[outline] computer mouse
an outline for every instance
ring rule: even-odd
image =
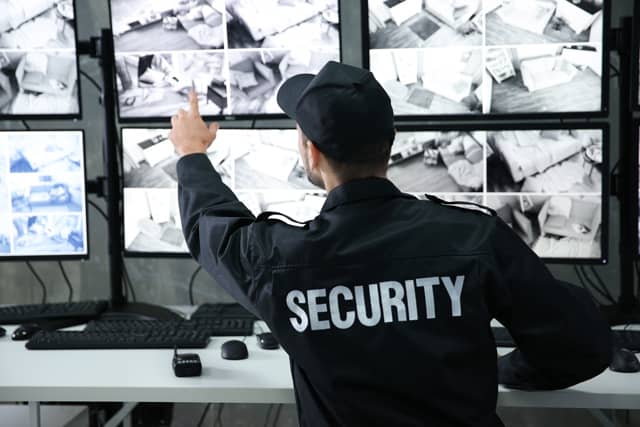
[[[262,333],[257,335],[257,339],[259,347],[266,350],[274,350],[279,348],[279,344],[272,333],[268,332],[266,333]]]
[[[635,353],[627,349],[622,348],[614,351],[612,359],[610,366],[610,369],[615,372],[630,373],[640,372],[640,362],[636,356]]]
[[[6,334],[6,330],[4,328],[0,327],[0,337],[4,337]]]
[[[242,360],[248,358],[248,351],[246,346],[244,342],[236,340],[231,340],[224,343],[221,348],[221,358],[228,360]]]
[[[12,335],[12,340],[17,341],[23,341],[28,340],[36,333],[42,330],[40,326],[36,324],[23,324],[14,331]]]

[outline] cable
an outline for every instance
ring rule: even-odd
[[[580,273],[580,271],[577,266],[578,265],[574,265],[573,267],[576,275],[578,278],[580,282],[581,286],[589,295],[596,305],[600,305],[599,299],[595,298],[595,297],[591,290],[586,286],[585,282]]]
[[[30,261],[26,261],[26,264],[29,269],[39,284],[41,286],[43,295],[42,296],[42,300],[41,304],[45,304],[47,300],[47,290],[45,284],[32,265]]]
[[[196,426],[197,427],[202,427],[208,413],[212,405],[213,404],[207,404]]]
[[[86,78],[89,82],[91,82],[94,87],[95,87],[101,94],[103,90],[102,88],[93,77],[92,77],[86,72],[82,70],[80,70],[80,74]]]
[[[202,268],[203,267],[199,266],[198,267],[192,274],[190,278],[188,289],[189,297],[189,302],[191,306],[194,306],[195,304],[193,292],[195,281]]]
[[[130,278],[126,265],[123,258],[122,266],[123,268],[123,273],[125,281],[125,286],[128,286],[130,291],[131,297],[133,302],[136,302],[137,299],[133,285],[133,283]]]
[[[222,415],[224,408],[225,404],[223,403],[221,403],[218,409],[214,422],[214,427],[223,427],[222,422]]]
[[[594,266],[590,266],[589,268],[594,276],[596,280],[599,284],[602,290],[608,295],[609,299],[614,300],[614,299],[608,288],[605,284],[598,272],[596,270]]]
[[[70,303],[73,301],[74,291],[71,283],[68,277],[63,265],[61,261],[58,261],[58,264],[67,286],[69,290],[69,294],[68,301]]]
[[[264,427],[268,427],[269,420],[273,411],[275,405],[271,404],[269,407],[265,418]]]
[[[93,207],[105,220],[106,221],[108,222],[108,217],[104,210],[92,200],[87,200],[87,203]]]
[[[585,281],[589,287],[595,291],[603,298],[609,302],[616,305],[616,301],[609,295],[604,291],[597,286],[595,284],[591,279],[586,273],[586,272],[583,268],[579,267],[579,269],[583,276]]]
[[[276,427],[280,417],[280,415],[284,405],[283,404],[279,404],[277,409],[276,412],[273,423],[272,422],[272,427]]]

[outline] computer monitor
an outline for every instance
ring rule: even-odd
[[[83,131],[0,131],[0,259],[83,258],[88,255],[85,177],[84,142]]]
[[[296,74],[317,72],[329,60],[341,60],[339,0],[282,1],[278,0],[110,0],[111,16],[114,37],[119,113],[122,121],[166,119],[188,105],[188,93],[195,88],[201,102],[201,112],[204,116],[222,118],[283,116],[276,102],[277,90],[284,80]]]
[[[400,127],[392,152],[388,176],[402,191],[420,196],[428,193],[450,201],[469,201],[490,207],[542,258],[549,262],[566,263],[604,263],[607,258],[607,227],[608,161],[607,157],[608,133],[606,128],[585,125],[577,127],[513,127],[487,126],[483,128],[443,128],[432,130],[416,127]]]
[[[501,116],[566,116],[604,115],[608,104],[608,71],[607,30],[609,26],[609,0],[582,0],[577,3],[570,0],[528,0],[504,2],[496,0],[363,0],[364,16],[365,63],[389,93],[398,119],[471,117],[484,115]]]
[[[293,129],[221,129],[215,142],[208,153],[209,158],[226,183],[255,215],[265,211],[278,211],[301,221],[310,220],[319,213],[325,198],[324,191],[308,182],[304,168],[300,161],[297,146],[297,131]],[[122,133],[124,176],[123,206],[124,234],[123,248],[128,256],[173,256],[188,255],[188,250],[183,235],[178,205],[177,178],[176,166],[179,158],[168,138],[169,129],[123,128]]]
[[[31,0],[21,1],[5,0],[0,3],[0,119],[75,118],[80,118],[81,113],[80,98],[80,88],[78,82],[78,66],[75,3],[71,0]]]
[[[634,40],[632,49],[633,55],[633,69],[632,73],[633,89],[633,103],[636,111],[640,111],[640,2],[636,1],[633,19],[633,38]]]

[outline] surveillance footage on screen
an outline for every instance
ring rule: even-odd
[[[30,0],[26,1],[14,0],[0,0],[0,116],[23,116],[42,115],[46,116],[75,115],[79,114],[78,83],[74,5],[72,0]]]
[[[187,108],[189,91],[194,87],[201,100],[201,113],[206,116],[282,114],[275,99],[278,88],[284,80],[295,74],[317,72],[327,61],[340,59],[340,42],[338,0],[283,1],[279,0],[110,0],[115,47],[120,118],[168,118],[180,108]]]
[[[602,110],[603,53],[604,21],[603,0],[521,0],[517,1],[479,0],[369,0],[369,67],[390,95],[396,116],[420,116],[529,113],[598,112]]]
[[[82,134],[78,132],[39,132],[0,132],[0,256],[66,256],[83,255],[87,254],[86,227],[85,180]]]
[[[601,258],[602,195],[605,169],[603,154],[603,130],[576,129],[572,130],[532,130],[451,132],[399,131],[391,155],[388,177],[401,190],[425,199],[425,194],[432,194],[446,201],[472,202],[490,207],[517,232],[534,251],[543,258]]]
[[[309,183],[297,150],[297,132],[293,130],[256,130],[222,129],[207,155],[225,184],[238,193],[239,197],[256,216],[265,211],[279,211],[298,221],[308,221],[319,213],[325,196],[323,190]],[[177,196],[177,163],[179,158],[168,138],[169,131],[165,129],[147,129],[125,128],[122,133],[124,169],[124,246],[126,251],[132,253],[168,253],[175,254],[188,253],[183,236]]]

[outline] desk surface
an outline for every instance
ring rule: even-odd
[[[197,351],[203,363],[203,377],[176,379],[171,370],[172,350],[46,351],[29,351],[24,348],[24,343],[11,341],[8,337],[0,338],[0,402],[24,401],[81,402],[152,402],[207,403],[211,402],[238,403],[295,403],[288,357],[282,350],[272,351],[258,349],[255,337],[248,337],[246,341],[249,351],[249,359],[242,361],[227,361],[220,358],[220,344],[231,338],[221,337],[213,338],[207,349]],[[619,374],[608,370],[600,376],[567,390],[551,392],[524,392],[499,388],[499,406],[510,407],[628,409],[640,409],[640,374]],[[498,349],[502,355],[510,349]],[[8,328],[9,336],[13,327]]]

